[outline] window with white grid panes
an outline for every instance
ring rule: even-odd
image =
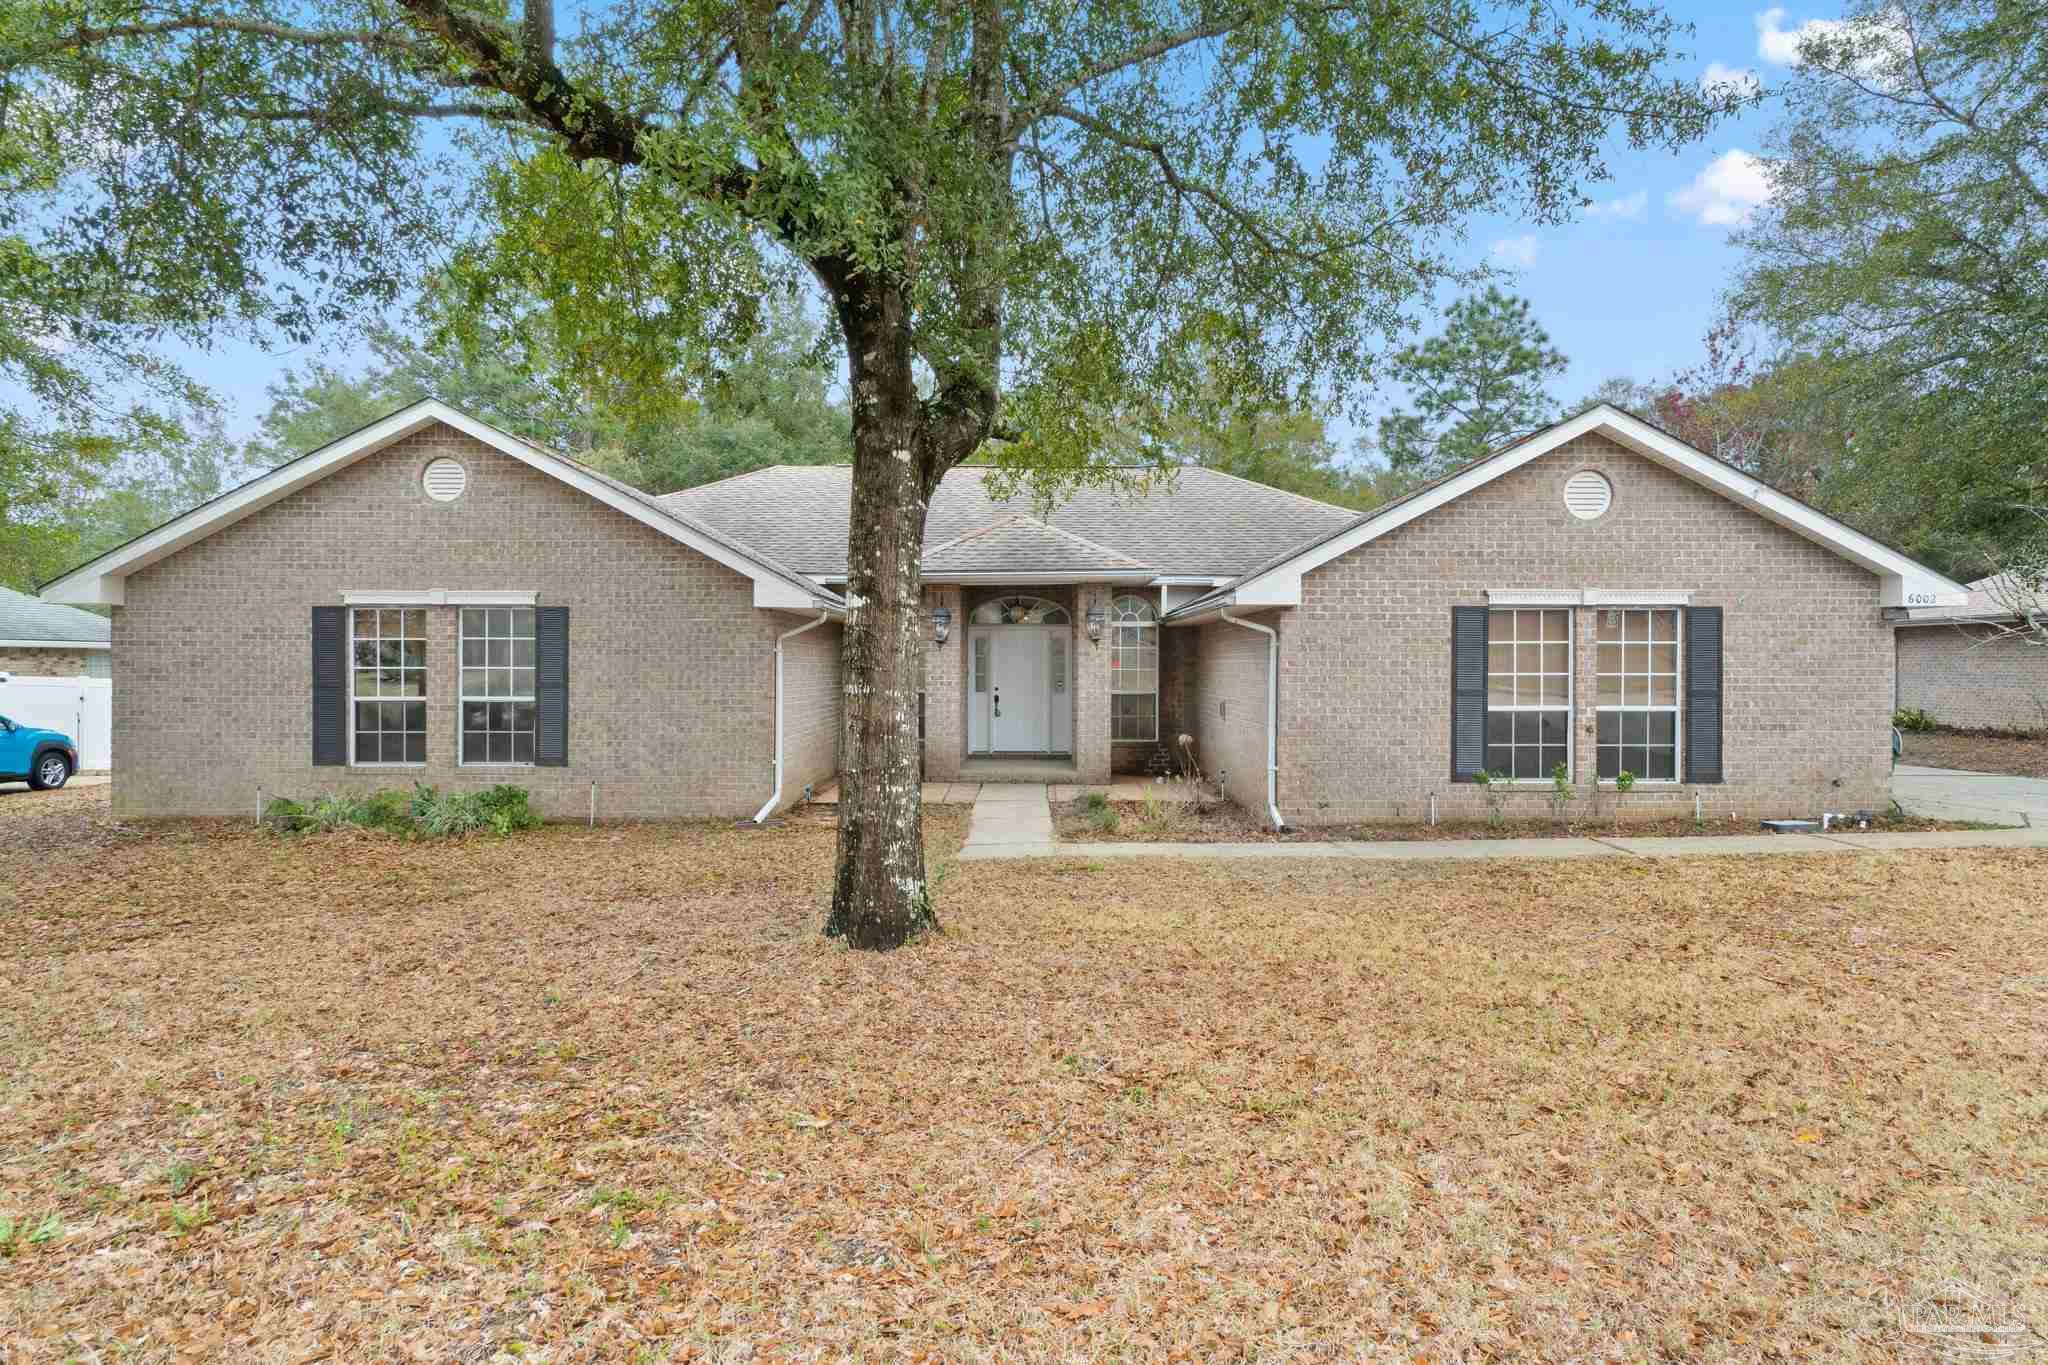
[[[1496,609],[1489,613],[1488,634],[1486,771],[1516,780],[1547,780],[1557,764],[1571,765],[1572,615],[1568,609]]]

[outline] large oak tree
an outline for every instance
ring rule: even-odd
[[[1407,306],[1458,271],[1458,226],[1479,210],[1557,222],[1575,211],[1613,143],[1676,145],[1701,135],[1728,103],[1670,67],[1684,33],[1654,8],[1624,0],[1489,7],[1462,0],[1034,0],[593,0],[562,34],[548,0],[508,8],[459,0],[7,0],[0,32],[6,99],[48,101],[92,122],[118,149],[56,204],[45,245],[71,262],[121,262],[131,298],[201,333],[224,325],[305,334],[378,305],[444,252],[482,315],[506,299],[551,331],[551,348],[621,382],[663,382],[744,342],[763,293],[802,278],[824,299],[850,370],[853,464],[839,865],[829,926],[860,946],[895,946],[927,922],[914,707],[924,652],[918,560],[927,503],[944,472],[1000,436],[1001,462],[1044,483],[1091,476],[1091,456],[1120,424],[1157,426],[1283,400],[1360,393]]]

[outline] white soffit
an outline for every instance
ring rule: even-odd
[[[1470,467],[1426,491],[1368,518],[1239,584],[1233,593],[1237,603],[1293,606],[1300,602],[1300,578],[1309,572],[1585,435],[1599,434],[1880,576],[1882,584],[1880,604],[1885,607],[1960,605],[1967,601],[1968,588],[1771,488],[1609,404],[1601,404]]]

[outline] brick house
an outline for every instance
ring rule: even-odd
[[[1887,609],[1962,602],[1961,586],[1604,404],[1544,430],[1401,500],[1364,514],[1196,468],[1145,491],[1081,490],[1053,507],[998,497],[981,468],[951,471],[928,509],[924,572],[929,648],[921,719],[927,776],[1089,781],[1170,766],[1178,735],[1190,735],[1204,770],[1250,811],[1295,825],[1482,815],[1481,772],[1503,773],[1509,802],[1539,802],[1560,762],[1584,791],[1626,769],[1639,777],[1629,808],[1766,814],[1885,804],[1894,670]],[[745,816],[786,805],[836,771],[850,470],[779,466],[656,499],[430,400],[323,447],[53,582],[45,597],[114,607],[116,811],[131,816],[254,812],[260,793],[367,789],[415,779],[455,787],[513,779],[558,816]]]
[[[1996,574],[1968,584],[1968,599],[1960,605],[1915,609],[1895,615],[1896,705],[1927,712],[1940,724],[1961,729],[1993,729],[2048,734],[2048,649],[2013,634],[2023,609],[2031,609],[2030,595]]]

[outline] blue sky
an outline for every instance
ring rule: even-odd
[[[1591,190],[1598,202],[1580,220],[1560,227],[1537,227],[1509,218],[1478,219],[1470,225],[1470,252],[1512,270],[1509,286],[1524,296],[1571,366],[1554,388],[1559,404],[1574,404],[1608,376],[1657,379],[1694,362],[1741,258],[1728,236],[1761,199],[1764,180],[1750,161],[1779,111],[1770,100],[1679,153],[1635,152],[1618,143],[1608,162],[1614,179]],[[1686,0],[1668,7],[1675,17],[1696,27],[1687,71],[1694,79],[1760,80],[1766,89],[1786,76],[1802,26],[1835,20],[1840,0],[1823,10],[1765,7],[1725,8]],[[229,404],[231,432],[246,434],[267,405],[264,387],[285,370],[316,358],[354,368],[361,356],[330,342],[270,353],[244,344],[179,356]]]

